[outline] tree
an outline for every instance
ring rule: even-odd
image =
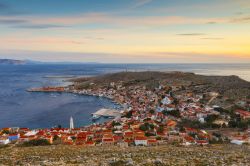
[[[210,124],[214,122],[218,117],[218,115],[212,115],[214,114],[210,115],[209,115],[205,118],[206,122]]]
[[[122,125],[120,123],[116,121],[112,121],[112,126],[115,127],[113,126],[117,126]]]
[[[139,128],[140,130],[145,131],[147,130],[147,126],[144,124],[142,124]]]
[[[180,126],[179,131],[181,132],[185,132],[185,128],[182,126]]]
[[[149,112],[150,114],[154,114],[155,112],[152,108]]]
[[[180,115],[180,111],[179,110],[175,110],[169,111],[164,110],[163,113],[165,115],[169,115],[173,116],[177,118],[178,118],[182,117]]]
[[[8,130],[4,130],[3,129],[2,134],[10,134],[10,131]]]
[[[127,118],[131,118],[132,116],[132,111],[130,111],[126,113],[125,117]]]
[[[154,129],[155,126],[153,124],[149,124],[149,128],[152,129]]]
[[[53,141],[55,141],[59,139],[59,137],[60,136],[56,135],[53,137]]]
[[[164,127],[163,126],[159,126],[158,130],[157,131],[157,132],[162,133],[163,133],[164,129]]]

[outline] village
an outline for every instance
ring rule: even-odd
[[[73,118],[70,119],[70,128],[65,128],[60,126],[47,129],[38,129],[20,128],[16,127],[12,128],[2,128],[0,131],[0,144],[7,145],[7,144],[18,145],[37,142],[42,140],[48,144],[59,145],[57,144],[91,146],[109,146],[113,145],[121,147],[136,146],[156,146],[166,144],[173,144],[187,146],[192,145],[205,146],[214,143],[231,143],[239,145],[250,143],[250,128],[248,128],[250,117],[250,113],[247,109],[249,106],[249,99],[244,101],[246,110],[240,109],[235,109],[233,114],[229,114],[222,108],[216,105],[208,104],[219,95],[217,92],[211,92],[205,95],[201,93],[195,93],[191,91],[187,91],[184,93],[178,93],[182,86],[165,85],[161,84],[153,89],[149,89],[144,86],[132,85],[125,87],[122,82],[111,82],[108,87],[99,87],[92,83],[90,87],[86,89],[78,89],[74,87],[45,88],[46,92],[57,90],[84,95],[90,95],[106,97],[121,105],[123,109],[112,119],[101,124],[97,123],[93,123],[92,125],[74,128]],[[36,89],[39,91],[44,89]]]

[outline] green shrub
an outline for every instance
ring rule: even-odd
[[[23,143],[22,146],[28,146],[26,147],[31,146],[44,146],[51,145],[48,140],[44,139],[37,139],[39,140],[34,140],[28,141]]]

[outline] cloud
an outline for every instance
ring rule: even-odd
[[[0,17],[0,23],[3,24],[19,24],[28,23],[28,21],[27,20],[17,19],[1,19]]]
[[[232,23],[245,23],[250,22],[250,16],[246,16],[244,17],[240,17],[231,19],[229,22]]]
[[[34,60],[56,62],[62,61],[73,62],[90,62],[113,63],[238,63],[245,63],[250,61],[249,57],[240,57],[236,55],[212,54],[207,54],[195,52],[150,52],[130,55],[101,52],[61,52],[39,51],[15,50],[0,50],[0,57],[2,58],[25,59],[29,59]]]
[[[1,2],[0,3],[0,17],[1,15],[4,16],[8,16],[21,15],[26,13],[22,11],[14,10],[9,4]]]
[[[41,29],[58,28],[63,28],[68,27],[68,26],[56,24],[43,24],[33,23],[32,20],[31,20],[27,18],[23,19],[22,17],[13,17],[7,16],[9,17],[0,17],[0,24],[10,26],[8,27],[17,28],[36,29]]]
[[[26,43],[30,44],[28,43],[37,44],[45,44],[43,43],[50,44],[56,44],[54,43],[61,44],[69,44],[80,45],[85,44],[85,40],[83,39],[76,40],[74,39],[63,38],[49,37],[45,37],[41,38],[6,38],[1,41],[7,42],[20,44],[18,43]]]
[[[208,22],[206,23],[208,24],[216,24],[218,22],[212,21]]]
[[[58,28],[65,28],[66,26],[61,25],[47,24],[35,24],[29,23],[27,24],[14,26],[15,28],[19,28],[34,29],[43,29]]]
[[[207,34],[201,33],[184,33],[182,34],[177,34],[175,35],[182,36],[203,36]]]
[[[200,39],[207,40],[223,40],[224,38],[211,37],[206,37],[208,38],[202,38]]]
[[[145,5],[153,1],[154,0],[135,0],[135,4],[131,7],[133,8],[137,8]]]
[[[131,27],[148,27],[146,28],[161,26],[174,25],[197,24],[205,24],[215,22],[221,23],[224,22],[229,22],[223,18],[197,18],[181,16],[118,16],[105,13],[87,13],[83,14],[79,14],[62,16],[52,16],[48,17],[35,15],[25,16],[18,16],[14,17],[23,20],[27,20],[30,25],[16,26],[22,28],[27,28],[40,29],[61,27],[71,27],[77,25],[84,25],[99,24],[124,27],[130,26]],[[9,16],[4,19],[13,19],[13,17]]]
[[[78,25],[99,24],[104,24],[118,26],[132,26],[130,27],[139,26],[158,26],[171,25],[192,24],[205,24],[205,23],[213,21],[221,22],[224,20],[214,18],[208,19],[210,18],[203,19],[205,18],[198,18],[179,16],[117,16],[111,15],[104,13],[89,13],[87,14],[73,15],[61,17],[50,17],[46,18],[42,17],[30,17],[30,18],[33,23],[42,24],[53,24],[74,25]]]

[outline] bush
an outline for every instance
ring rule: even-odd
[[[31,146],[44,146],[51,145],[48,140],[44,139],[40,139],[36,140],[33,140],[26,142],[23,143],[22,146],[28,146],[26,147]]]
[[[139,128],[140,130],[145,131],[148,129],[146,125],[144,124],[142,124]]]
[[[9,147],[9,145],[0,145],[0,149]]]
[[[121,123],[114,121],[112,121],[112,126],[115,127],[113,126],[117,126],[121,125]]]
[[[155,111],[151,109],[149,112],[152,114],[156,113],[155,112]]]
[[[130,111],[126,113],[127,114],[122,117],[131,118],[132,116],[132,111]]]
[[[2,134],[10,134],[9,130],[4,130],[3,129]]]
[[[177,118],[180,118],[181,117],[180,114],[179,110],[175,110],[169,111],[164,110],[162,113],[165,115],[169,115],[173,116]]]

